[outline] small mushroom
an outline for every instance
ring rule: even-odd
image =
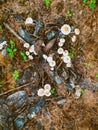
[[[64,51],[63,48],[59,48],[57,51],[58,54],[63,54]]]
[[[43,54],[43,58],[46,60],[47,59],[47,55]]]
[[[67,63],[66,66],[67,67],[71,67],[73,65],[71,63]]]
[[[61,28],[61,32],[65,35],[69,35],[71,31],[71,29],[70,25],[66,24],[64,24]]]
[[[51,85],[49,84],[45,84],[44,87],[44,89],[50,91],[51,89]]]
[[[32,52],[30,53],[34,52],[34,45],[31,45],[30,49],[29,47],[29,52]]]
[[[31,47],[30,46],[29,43],[24,43],[24,47],[27,48]]]
[[[50,55],[48,58],[47,56],[47,62],[49,63],[53,61],[53,59]]]
[[[63,53],[63,56],[68,56],[68,51],[66,49]]]
[[[80,33],[80,31],[77,27],[74,31],[76,35],[79,35]]]
[[[31,60],[33,60],[33,56],[31,55],[30,55],[27,57]]]
[[[55,67],[56,63],[53,59],[51,62],[49,62],[50,67]]]
[[[51,94],[52,93],[48,90],[45,90],[44,92],[45,96],[49,97]]]
[[[63,59],[64,63],[70,63],[71,61],[70,57],[68,56],[64,56]]]
[[[60,47],[61,47],[65,44],[63,42],[59,42],[58,45]]]
[[[65,42],[65,39],[64,38],[60,38],[60,42],[63,43]]]
[[[28,51],[26,51],[26,55],[29,56],[30,54],[30,52]]]
[[[76,36],[74,34],[71,39],[73,43],[74,42],[76,41]]]
[[[44,96],[45,94],[44,89],[42,88],[40,88],[37,93],[39,97],[40,96]]]
[[[28,17],[25,22],[25,24],[33,24],[33,19],[30,17]]]

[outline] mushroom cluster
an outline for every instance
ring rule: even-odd
[[[54,68],[56,65],[56,63],[54,59],[53,61],[53,56],[48,56],[44,54],[43,53],[43,58],[47,61],[49,65],[51,70],[54,70]]]
[[[45,83],[44,88],[40,88],[37,92],[37,95],[40,96],[45,96],[49,97],[51,94],[50,89],[51,91],[51,85],[50,84],[46,84]]]
[[[24,46],[27,50],[28,49],[26,52],[26,54],[30,60],[33,60],[33,55],[37,55],[36,51],[35,53],[34,45],[29,46],[31,45],[28,43],[24,43],[23,47]]]

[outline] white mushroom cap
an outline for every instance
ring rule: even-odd
[[[68,50],[66,50],[63,52],[63,56],[68,56],[68,52],[69,54]]]
[[[44,96],[45,94],[44,89],[42,88],[40,88],[37,93],[39,97],[40,96]]]
[[[47,62],[49,63],[53,61],[53,59],[50,55],[48,58],[47,56]]]
[[[71,62],[71,58],[68,56],[64,56],[63,60],[65,64],[66,63],[70,63]]]
[[[28,17],[25,22],[25,24],[33,24],[33,19],[30,17]]]
[[[32,57],[34,56],[30,55],[27,57],[31,60],[34,58]]]
[[[31,45],[30,49],[29,47],[29,52],[32,52],[30,53],[34,52],[34,45]]]
[[[50,70],[53,71],[54,69],[54,67],[51,67]]]
[[[3,45],[7,45],[7,41],[3,41],[1,44],[3,47]]]
[[[52,93],[48,90],[45,90],[44,92],[45,96],[49,97],[51,94]]]
[[[30,46],[29,43],[24,43],[24,47],[27,48],[31,47]]]
[[[76,35],[79,35],[80,33],[80,31],[77,27],[74,31]]]
[[[64,38],[60,38],[60,42],[63,43],[65,42],[65,39]]]
[[[43,54],[43,58],[46,60],[48,58],[47,55]]]
[[[3,47],[0,43],[0,50],[4,49],[3,48]]]
[[[51,89],[51,85],[49,84],[45,84],[44,87],[44,89],[50,91]]]
[[[76,37],[77,36],[73,35],[71,40],[73,41],[71,42],[75,42],[76,41]]]
[[[65,44],[63,42],[59,42],[58,45],[60,47],[61,47]]]
[[[56,63],[54,60],[50,62],[49,61],[49,65],[52,67],[55,67]]]
[[[58,54],[63,54],[64,51],[63,48],[59,48],[57,51]]]
[[[26,55],[29,56],[30,54],[30,52],[28,51],[26,51]]]
[[[33,118],[36,116],[35,112],[34,112],[30,114],[30,117]]]
[[[61,32],[65,35],[67,35],[71,32],[71,28],[68,24],[64,24],[61,28]]]
[[[81,90],[80,89],[76,89],[75,95],[78,99],[81,95]]]
[[[67,63],[66,65],[67,67],[71,67],[73,65],[71,63]]]

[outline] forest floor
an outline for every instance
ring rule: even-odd
[[[0,44],[3,41],[7,41],[7,45],[4,49],[0,51],[0,130],[2,130],[5,128],[9,130],[16,130],[20,129],[27,130],[98,130],[98,76],[98,2],[93,10],[88,7],[90,6],[84,5],[83,0],[52,0],[50,6],[46,7],[44,0],[19,0],[15,1],[9,0],[10,1],[1,2],[2,0],[0,2]],[[80,30],[80,34],[75,37],[77,37],[76,42],[71,42],[70,38],[74,35],[72,34],[68,37],[64,37],[65,39],[64,49],[71,53],[71,57],[72,67],[67,68],[65,64],[61,61],[60,57],[57,53],[59,38],[58,34],[60,29],[63,24],[68,24]],[[34,55],[33,60],[28,59],[24,61],[24,55],[20,54],[28,50],[23,47],[25,41],[31,44],[34,42],[37,55]],[[52,88],[56,91],[49,97],[44,96],[40,98],[37,94],[38,89],[43,88],[44,84],[51,84]],[[56,62],[56,65],[54,69],[51,73],[49,66],[45,60],[42,57],[43,54],[52,55]],[[36,29],[36,21],[40,20],[43,23],[41,31],[39,31],[37,36],[34,36],[34,32]],[[10,56],[10,52],[6,52],[6,48],[10,47],[11,40],[14,45],[15,52],[13,56]],[[31,17],[34,21],[34,25],[25,25],[24,21],[29,17]],[[53,30],[55,34],[52,38],[48,39],[47,34],[52,32]],[[76,92],[78,88],[81,92],[81,96],[77,97]],[[29,117],[32,112],[37,114],[33,117]],[[17,33],[17,37],[13,34]],[[10,30],[14,30],[14,33]]]

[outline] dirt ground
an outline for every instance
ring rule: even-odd
[[[59,87],[56,88],[57,94],[63,96],[66,101],[64,104],[58,105],[57,101],[61,99],[49,99],[49,101],[46,101],[45,106],[38,114],[34,119],[30,120],[26,120],[24,125],[23,130],[98,130],[98,113],[97,115],[98,107],[98,77],[95,75],[98,74],[98,0],[95,9],[91,9],[87,6],[84,6],[82,0],[51,0],[51,4],[50,7],[46,7],[43,0],[11,0],[0,3],[0,25],[3,25],[3,29],[0,32],[0,38],[5,37],[8,42],[11,38],[16,44],[17,49],[23,51],[23,42],[16,37],[4,27],[3,22],[7,23],[13,30],[17,32],[19,26],[23,25],[31,34],[34,27],[24,26],[23,23],[20,23],[15,20],[15,16],[21,16],[24,21],[28,16],[34,19],[42,19],[45,25],[53,22],[53,20],[59,18],[60,16],[64,16],[66,18],[77,27],[80,29],[80,34],[78,37],[76,42],[71,45],[76,49],[75,54],[73,61],[74,71],[77,77],[81,75],[82,79],[87,79],[89,86],[85,91],[85,93],[78,99],[75,98],[74,92],[72,93],[65,89],[59,90]],[[5,96],[5,98],[11,94],[20,90],[26,90],[30,95],[31,89],[29,85],[30,90],[28,90],[28,85],[25,87],[21,86],[24,84],[22,84],[17,87],[11,89],[11,86],[15,86],[15,81],[12,76],[13,72],[13,68],[19,71],[20,74],[24,72],[27,68],[32,66],[34,71],[38,72],[38,76],[36,80],[35,78],[33,84],[31,82],[31,78],[30,80],[31,86],[35,83],[36,88],[33,88],[35,92],[43,82],[51,82],[51,84],[56,85],[52,81],[47,75],[43,73],[43,70],[40,70],[40,58],[36,58],[33,62],[29,60],[24,62],[17,52],[14,58],[8,56],[2,56],[0,53],[0,68],[4,67],[4,76],[0,80],[0,81],[4,80],[4,83],[2,87],[0,87],[0,100]],[[15,126],[9,124],[11,117],[13,122],[16,118],[21,112],[15,112],[18,110],[10,108],[13,114],[10,118],[9,116],[7,121],[9,130],[18,130]],[[24,108],[19,108],[22,112],[25,111],[29,105],[34,105],[35,101],[32,103],[28,103]],[[70,10],[72,14],[71,18],[67,16],[67,11]],[[42,125],[40,129],[35,125],[40,121]],[[91,87],[92,81],[97,87]],[[39,39],[42,39],[43,35],[40,35]],[[48,30],[45,28],[45,33]],[[3,128],[0,126],[0,130]],[[71,43],[66,43],[69,45]],[[83,63],[88,63],[86,65]],[[76,84],[78,85],[78,80]],[[64,95],[63,92],[61,92],[64,91]],[[50,29],[51,31],[51,26]],[[58,72],[59,73],[60,69]],[[50,97],[53,98],[55,97]]]

